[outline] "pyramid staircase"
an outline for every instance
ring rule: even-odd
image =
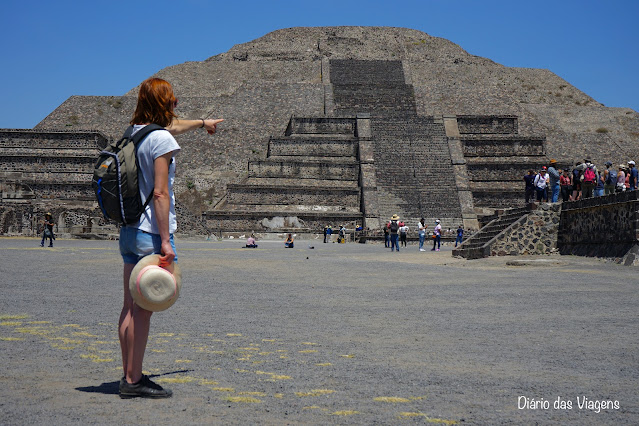
[[[306,118],[292,117],[283,137],[269,139],[267,159],[250,161],[248,165],[248,176],[240,183],[227,185],[227,192],[224,199],[215,209],[204,214],[209,227],[232,231],[261,230],[271,228],[278,231],[315,232],[330,224],[334,226],[344,225],[351,228],[361,226],[363,218],[361,211],[361,191],[359,185],[360,167],[358,157],[358,139],[356,135],[356,122],[354,118]]]
[[[467,259],[476,259],[490,256],[492,243],[496,237],[505,232],[515,223],[530,213],[534,205],[531,205],[523,207],[508,209],[498,212],[498,216],[465,241],[459,246],[453,250],[453,256],[463,257]]]

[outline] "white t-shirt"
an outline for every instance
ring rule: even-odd
[[[151,133],[138,144],[139,182],[140,190],[143,204],[145,203],[148,196],[154,188],[154,160],[163,155],[169,153],[173,153],[173,158],[180,152],[180,147],[172,135],[167,130],[158,130]],[[137,225],[133,225],[143,231],[155,234],[159,234],[159,230],[155,218],[153,201],[151,201],[142,215]],[[170,200],[169,223],[169,232],[174,233],[177,229],[177,223],[175,209],[175,199],[173,188],[176,167],[174,159],[169,166],[169,190]],[[142,125],[134,125],[134,134],[139,130],[145,126]]]

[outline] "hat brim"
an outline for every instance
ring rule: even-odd
[[[142,308],[149,311],[156,312],[165,310],[172,306],[178,299],[181,288],[181,271],[178,264],[174,262],[166,267],[159,267],[160,261],[160,255],[156,254],[152,254],[144,257],[133,268],[129,282],[129,287],[130,293],[135,303]]]

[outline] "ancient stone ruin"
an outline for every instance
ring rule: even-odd
[[[444,228],[456,228],[461,222],[469,229],[477,229],[483,217],[503,208],[523,206],[522,177],[529,168],[537,169],[552,158],[567,166],[588,156],[597,164],[638,159],[639,115],[629,108],[607,108],[548,70],[509,68],[470,54],[449,41],[409,29],[370,27],[334,27],[281,29],[201,62],[190,62],[163,69],[155,75],[171,81],[180,100],[178,115],[188,118],[221,117],[226,119],[213,138],[203,132],[177,137],[183,149],[177,159],[176,187],[181,233],[206,234],[222,232],[281,231],[318,232],[327,224],[377,229],[395,213],[413,225],[420,218],[441,219]],[[34,235],[44,211],[52,211],[60,232],[87,237],[112,237],[117,230],[102,220],[90,188],[91,169],[99,148],[122,134],[135,107],[137,87],[123,96],[71,96],[32,130],[1,130],[0,233]]]

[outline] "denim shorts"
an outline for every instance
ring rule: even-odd
[[[131,264],[137,264],[144,256],[151,254],[161,254],[161,238],[159,234],[153,234],[131,227],[122,227],[120,231],[119,247],[124,263]],[[175,254],[174,262],[177,262],[178,258],[175,247],[173,235],[171,233],[170,242]]]

